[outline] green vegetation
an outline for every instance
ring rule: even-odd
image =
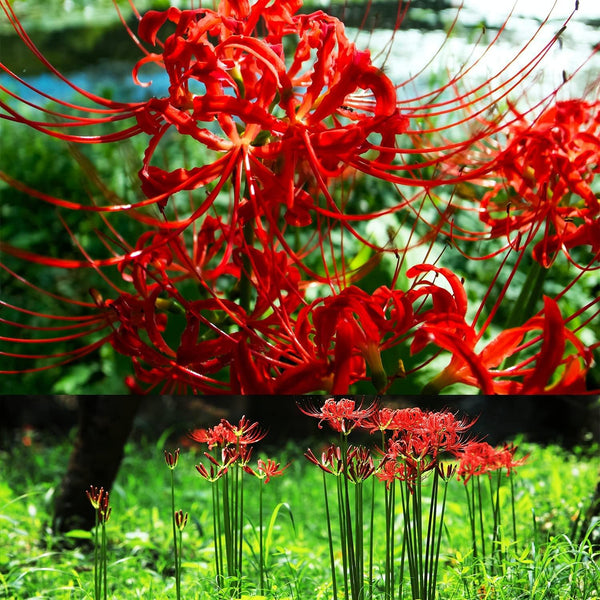
[[[518,469],[515,485],[518,548],[507,547],[503,572],[483,573],[482,588],[473,592],[474,572],[469,554],[470,536],[462,483],[454,480],[450,485],[440,560],[438,599],[597,600],[600,596],[600,568],[587,542],[580,542],[580,521],[597,479],[597,450],[568,453],[556,447],[541,447],[522,444],[518,454],[532,453],[527,463]],[[84,538],[84,545],[70,547],[69,540],[55,539],[49,529],[53,494],[66,467],[70,446],[65,439],[52,444],[35,440],[31,448],[17,443],[0,456],[0,597],[12,600],[48,598],[53,600],[91,598],[94,594],[94,555],[90,532],[72,532],[71,538]],[[264,487],[263,505],[265,509],[267,586],[266,596],[258,596],[259,578],[257,567],[258,481],[249,480],[246,486],[245,561],[241,598],[317,600],[332,598],[321,472],[301,455],[308,445],[301,444],[281,450],[270,450],[268,455],[291,465],[282,477],[275,478]],[[130,444],[111,499],[112,515],[106,526],[108,541],[108,597],[123,600],[134,598],[159,600],[176,597],[172,544],[170,473],[163,459],[163,440]],[[204,457],[192,447],[182,451],[175,474],[175,505],[189,514],[189,522],[183,532],[181,597],[188,600],[218,597],[214,589],[212,524],[210,486],[199,477],[194,467]],[[375,512],[374,529],[380,528],[385,518],[383,507]],[[271,521],[269,513],[284,501],[290,510],[280,510]],[[375,597],[380,591],[380,573],[375,569]],[[232,598],[225,589],[220,598]],[[506,484],[501,491],[510,493]]]

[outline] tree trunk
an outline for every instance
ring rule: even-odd
[[[58,533],[63,533],[73,529],[91,529],[94,524],[94,513],[85,491],[92,485],[110,490],[116,477],[124,452],[124,446],[131,431],[134,418],[140,403],[140,398],[131,396],[123,397],[102,397],[90,396],[78,398],[79,420],[77,435],[68,466],[54,503],[53,530]]]

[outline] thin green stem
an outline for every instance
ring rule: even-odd
[[[101,590],[100,575],[99,552],[99,524],[98,509],[95,509],[95,539],[94,562],[94,596],[95,600],[100,600]]]
[[[176,586],[176,594],[177,600],[180,600],[181,597],[179,581],[178,565],[179,563],[178,556],[177,533],[175,514],[175,506],[174,483],[174,469],[170,469],[171,500],[171,516],[172,524],[173,546],[175,568]]]
[[[333,600],[337,600],[337,586],[334,555],[331,520],[327,490],[326,479],[326,474],[324,470],[322,473],[323,481],[323,487],[325,503],[327,526],[329,545],[329,553],[331,570],[333,591]]]
[[[479,523],[482,554],[482,560],[485,561],[486,557],[486,549],[484,528],[483,507],[481,487],[480,477],[477,477],[477,486],[479,509]]]
[[[102,553],[101,551],[102,559],[103,585],[103,594],[104,600],[107,600],[107,565],[106,530],[106,526],[104,520],[102,522]]]
[[[263,481],[259,481],[259,551],[259,560],[260,582],[260,593],[263,594],[265,593],[264,577],[264,558],[263,535],[263,488],[264,484]]]
[[[515,497],[514,482],[514,478],[512,473],[509,477],[510,481],[511,501],[512,522],[513,532],[513,540],[516,544],[518,541],[517,537],[516,516]]]
[[[369,583],[369,600],[372,600],[373,596],[373,571],[374,549],[374,522],[375,500],[375,477],[372,477],[371,494],[370,514],[369,533],[369,573],[368,577]]]

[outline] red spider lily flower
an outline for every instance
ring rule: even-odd
[[[99,505],[97,509],[98,519],[99,523],[106,523],[109,519],[111,515],[112,509],[109,505],[109,492],[105,491],[101,497],[99,501]]]
[[[378,431],[383,432],[391,431],[403,428],[402,425],[398,424],[398,421],[402,413],[402,409],[394,409],[387,407],[378,407],[368,419],[363,420],[362,427],[371,433]]]
[[[127,380],[133,392],[298,393],[318,391],[344,395],[352,384],[371,376],[377,390],[385,391],[395,376],[383,370],[382,352],[405,342],[415,354],[431,342],[462,357],[484,391],[492,390],[492,380],[471,346],[472,332],[464,322],[467,300],[458,276],[440,267],[417,265],[406,273],[413,283],[409,290],[378,289],[370,296],[351,284],[361,277],[337,251],[348,233],[375,252],[381,249],[352,224],[413,206],[413,200],[401,199],[370,214],[359,211],[345,185],[364,175],[430,189],[445,181],[479,180],[499,159],[495,152],[480,160],[465,151],[504,127],[506,114],[487,124],[480,115],[503,99],[506,90],[501,83],[488,93],[482,86],[447,101],[436,97],[459,86],[456,77],[431,94],[400,104],[393,81],[350,41],[340,21],[321,12],[299,16],[299,0],[271,3],[222,0],[217,9],[151,11],[140,20],[139,38],[158,50],[152,54],[136,42],[145,55],[133,71],[139,84],[143,67],[152,62],[164,68],[170,81],[167,93],[140,104],[114,103],[74,88],[95,106],[91,110],[61,101],[40,120],[24,117],[7,103],[0,103],[0,116],[70,142],[92,143],[117,141],[142,133],[150,137],[139,174],[146,199],[131,204],[109,193],[105,203],[69,202],[31,189],[0,172],[0,178],[34,198],[78,215],[85,211],[100,222],[98,238],[109,256],[94,258],[64,223],[83,259],[44,257],[3,243],[7,254],[54,269],[92,269],[109,285],[109,295],[92,292],[94,303],[62,299],[93,313],[80,318],[44,315],[9,305],[21,314],[52,319],[50,327],[30,327],[49,338],[25,343],[87,340],[85,347],[57,355],[59,364],[96,350],[105,343],[132,360],[135,376]],[[200,145],[202,162],[189,165],[158,163],[172,132]],[[548,236],[548,244],[586,244],[594,232],[586,228],[575,236],[569,221],[557,239]],[[0,4],[24,42],[55,75],[61,77],[37,50],[4,0]],[[453,143],[443,138],[454,124],[482,123],[481,130]],[[594,129],[573,144],[573,151],[592,152]],[[581,183],[571,176],[569,190],[583,191],[592,176],[578,167]],[[129,236],[119,230],[117,218],[125,218],[145,231]],[[589,124],[574,112],[563,139]],[[329,295],[313,301],[306,291],[317,283],[330,290]],[[445,164],[461,166],[459,174],[446,169],[422,180],[421,170],[435,171]],[[90,135],[111,122],[122,129],[116,133]],[[120,288],[106,271],[117,270],[125,289]],[[446,117],[454,123],[431,126],[428,120]],[[577,361],[568,365],[568,378],[577,377]],[[510,81],[510,88],[525,78],[526,69]],[[230,201],[222,212],[219,204],[229,191]],[[155,205],[161,210],[153,217],[145,210]],[[445,285],[435,285],[435,277],[444,277]],[[484,95],[481,104],[469,98]]]
[[[313,181],[338,174],[357,157],[366,153],[374,146],[366,141],[371,133],[380,134],[382,146],[391,143],[392,152],[379,151],[381,165],[394,156],[395,134],[404,132],[408,120],[397,113],[395,88],[389,79],[371,64],[369,53],[358,51],[345,35],[342,22],[321,12],[310,15],[293,15],[301,3],[284,1],[264,12],[264,3],[255,4],[222,2],[218,11],[203,9],[182,11],[172,8],[162,13],[151,11],[140,20],[139,35],[145,42],[156,44],[160,28],[168,21],[174,24],[175,32],[166,39],[160,54],[148,54],[133,71],[136,81],[139,68],[150,61],[163,65],[170,79],[169,97],[150,102],[139,119],[140,126],[152,136],[140,175],[146,195],[150,198],[171,191],[196,188],[230,175],[236,165],[242,166],[254,190],[249,200],[256,215],[262,213],[274,203],[285,203],[289,221],[298,224],[307,222],[306,209],[294,206],[311,198],[301,191],[305,181],[293,182],[298,173],[316,171]],[[168,172],[150,164],[161,139],[171,126],[213,150],[225,153],[216,163],[190,169],[179,169]],[[287,69],[284,55],[285,37],[298,36],[293,56]],[[352,96],[358,90],[367,90],[372,97],[355,111]],[[262,38],[256,34],[259,20],[266,33]],[[206,211],[210,200],[195,212],[195,218]],[[209,131],[207,123],[214,123],[220,132]],[[288,156],[285,166],[276,157]],[[195,93],[200,87],[207,91],[202,94]]]
[[[338,476],[344,472],[344,467],[341,455],[341,450],[339,446],[331,445],[322,453],[320,462],[309,448],[303,455],[311,462],[317,466],[326,473]]]
[[[176,526],[179,531],[183,531],[187,524],[188,520],[188,512],[185,513],[181,510],[176,510],[174,513],[174,517]]]
[[[494,448],[486,442],[470,442],[464,448],[459,457],[459,463],[457,471],[458,477],[466,484],[471,477],[480,475],[505,468],[508,477],[515,468],[524,464],[528,457],[527,455],[518,460],[513,459],[518,447],[511,444],[505,444],[503,448]]]
[[[235,445],[236,441],[236,437],[230,426],[226,427],[222,420],[218,425],[208,429],[201,429],[195,430],[189,433],[190,438],[199,443],[206,443],[209,449],[213,449],[217,446],[223,448],[229,445]]]
[[[223,418],[220,423],[212,428],[195,430],[189,433],[190,438],[197,442],[207,444],[208,449],[221,448],[221,462],[208,453],[204,453],[214,466],[226,471],[230,465],[236,462],[244,468],[251,458],[252,449],[250,446],[264,438],[266,433],[261,431],[258,423],[250,423],[244,415],[236,426]],[[212,467],[209,475],[200,465],[199,471],[202,476],[220,476],[220,473],[215,473]]]
[[[467,442],[464,434],[472,427],[473,422],[458,418],[452,413],[446,411],[442,412],[424,411],[416,408],[400,410],[398,414],[405,418],[405,425],[394,432],[394,436],[387,441],[383,461],[403,462],[419,472],[424,473],[433,469],[439,464],[439,458],[441,454],[446,453],[457,455],[461,452]],[[384,478],[390,475],[391,467],[387,467],[388,471]]]
[[[280,469],[280,463],[268,458],[266,462],[258,458],[256,471],[247,465],[243,469],[248,473],[262,480],[266,484],[270,482],[270,478],[283,475],[286,469],[290,466],[289,464]]]
[[[262,431],[258,422],[252,423],[243,415],[236,426],[224,419],[220,422],[226,429],[230,430],[234,437],[238,446],[243,446],[256,443],[261,440],[266,436],[266,432]]]
[[[450,364],[428,386],[432,389],[441,389],[455,382],[461,382],[478,387],[486,393],[528,394],[583,393],[586,389],[586,375],[592,364],[591,351],[568,329],[555,301],[545,296],[543,316],[534,316],[522,326],[505,330],[476,354],[472,348],[477,338],[473,333],[461,340],[433,327],[426,328],[431,340],[454,353]],[[513,367],[501,368],[505,359],[531,348],[536,343],[542,342],[538,350]],[[536,331],[541,332],[535,338],[526,340],[527,336]],[[565,356],[568,342],[574,350]],[[535,367],[530,366],[535,360]]]
[[[341,433],[347,435],[356,427],[361,427],[362,422],[369,417],[376,409],[376,404],[373,403],[364,408],[362,403],[357,405],[354,400],[346,399],[342,399],[337,401],[333,399],[327,399],[319,410],[312,406],[303,406],[300,402],[298,405],[300,411],[309,416],[314,417],[319,419],[318,427],[322,429],[322,423],[326,422],[333,430]]]
[[[372,455],[368,448],[362,447],[350,446],[347,452],[346,463],[344,471],[349,481],[356,483],[361,483],[368,479],[375,471],[375,467]]]
[[[385,456],[376,469],[375,475],[378,480],[385,483],[386,488],[389,489],[395,481],[406,481],[411,489],[416,481],[417,471],[413,463],[409,462],[398,461],[397,456],[392,453],[390,456]]]
[[[217,467],[213,464],[210,465],[208,470],[203,464],[199,464],[194,466],[202,478],[211,483],[213,483],[219,479],[227,471],[227,467]]]
[[[403,465],[398,463],[394,460],[382,460],[379,465],[375,474],[376,478],[380,481],[385,483],[387,489],[389,489],[396,480],[399,479],[400,470]]]
[[[316,332],[315,341],[322,355],[327,354],[334,335],[336,339],[334,352],[335,378],[333,385],[333,393],[338,393],[341,384],[337,381],[344,381],[347,377],[353,348],[358,348],[371,370],[372,379],[377,390],[381,391],[385,386],[387,379],[381,360],[379,349],[382,337],[386,330],[387,324],[383,310],[377,300],[362,290],[353,286],[343,290],[339,295],[325,299],[322,305],[316,307],[313,314],[313,320]]]
[[[590,184],[600,169],[600,102],[590,103],[583,100],[575,99],[555,103],[530,124],[522,120],[508,128],[508,146],[500,152],[497,159],[501,181],[483,197],[479,211],[480,219],[490,227],[490,236],[496,237],[538,229],[541,224],[545,224],[543,239],[535,245],[534,258],[547,268],[555,259],[559,249],[567,249],[561,242],[573,232],[572,222],[595,221],[600,213],[600,203]]]
[[[249,461],[250,453],[246,452],[242,454],[231,444],[221,447],[220,451],[216,456],[208,452],[203,453],[210,463],[209,470],[201,463],[195,466],[198,473],[205,479],[210,482],[214,482],[228,472],[230,466],[240,461],[243,467],[246,461],[246,457]]]
[[[95,486],[90,485],[90,488],[85,492],[87,497],[91,504],[94,509],[99,509],[103,498],[106,492],[103,487],[98,488]]]
[[[177,466],[180,450],[178,447],[174,453],[164,451],[165,460],[167,465],[170,470],[174,470]]]

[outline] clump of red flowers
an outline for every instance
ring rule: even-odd
[[[501,448],[495,448],[486,442],[472,441],[467,444],[462,450],[457,471],[457,476],[466,483],[468,482],[471,477],[504,470],[506,471],[506,476],[510,476],[516,467],[523,465],[527,459],[528,455],[516,460],[514,457],[518,449],[514,444],[506,444]]]
[[[428,93],[409,100],[398,98],[402,83],[394,82],[366,49],[359,49],[340,20],[321,11],[303,14],[300,0],[267,1],[221,0],[214,8],[170,9],[139,15],[138,35],[130,34],[143,55],[132,70],[135,83],[157,91],[148,101],[129,103],[104,98],[75,86],[49,63],[22,26],[12,5],[1,0],[0,7],[26,46],[52,74],[70,87],[79,100],[50,97],[0,63],[4,73],[44,99],[38,105],[7,89],[0,103],[0,117],[72,144],[118,143],[133,137],[146,140],[138,171],[140,196],[125,199],[102,187],[102,198],[66,200],[0,172],[0,178],[35,201],[58,209],[75,256],[43,255],[13,240],[0,241],[0,249],[12,260],[40,265],[47,273],[90,271],[98,277],[86,298],[75,298],[30,280],[8,261],[0,263],[6,275],[34,296],[51,298],[52,309],[22,307],[17,300],[3,302],[3,325],[19,332],[0,339],[10,346],[0,352],[15,362],[1,372],[11,375],[53,368],[78,360],[108,344],[133,365],[125,383],[133,393],[290,394],[321,392],[345,394],[368,381],[377,392],[403,391],[406,383],[431,394],[460,383],[486,393],[582,393],[594,386],[587,382],[599,342],[582,339],[598,317],[598,298],[577,298],[576,286],[598,268],[598,103],[592,99],[548,102],[544,110],[516,108],[507,96],[521,85],[558,39],[556,35],[512,77],[502,68],[484,84],[467,84],[469,65]],[[544,288],[544,275],[535,272],[519,297],[512,292],[519,271],[531,260],[544,269],[552,268],[561,254],[575,269],[559,290]],[[494,262],[489,289],[478,297],[459,268],[443,266],[444,254]],[[143,75],[148,65],[165,69],[168,89],[158,90]],[[371,205],[363,198],[373,183],[388,183],[389,193]],[[76,229],[88,217],[97,243]],[[434,239],[447,239],[448,247],[436,258]],[[517,307],[507,322],[504,307],[511,302]],[[93,167],[82,160],[82,169],[95,181]],[[442,365],[431,369],[428,383],[418,378],[433,364]],[[388,234],[373,233],[384,222]],[[35,346],[57,350],[28,351]],[[486,245],[503,239],[502,247]]]

